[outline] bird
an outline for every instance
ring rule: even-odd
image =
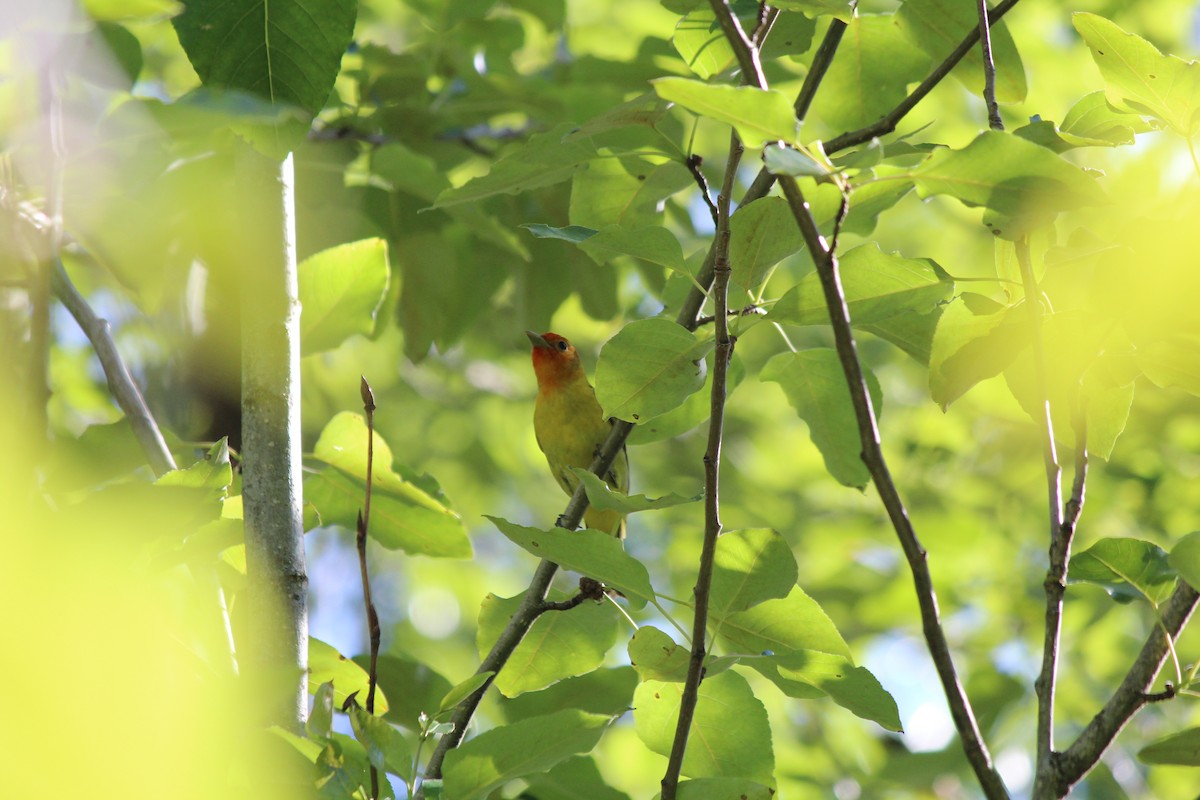
[[[573,494],[580,480],[569,468],[573,467],[588,469],[611,430],[612,421],[606,419],[583,369],[579,354],[567,339],[553,332],[541,334],[525,331],[532,344],[531,360],[538,383],[534,414],[535,437],[556,481],[569,496]],[[584,515],[586,527],[624,538],[627,527],[624,516],[616,510],[603,510],[589,506]],[[626,450],[623,446],[602,478],[611,489],[627,494],[629,487],[629,464]]]

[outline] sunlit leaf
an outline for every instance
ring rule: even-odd
[[[731,125],[737,130],[739,136],[747,147],[758,148],[769,142],[780,140],[790,142],[795,138],[796,122],[791,100],[782,92],[751,87],[736,87],[708,84],[690,79],[670,77],[652,81],[657,94],[664,99],[678,103],[698,115]]]
[[[726,644],[726,650],[751,654],[797,650],[812,650],[842,656],[849,659],[851,655],[847,644],[819,604],[796,585],[786,598],[767,601],[719,620],[719,636]]]
[[[353,334],[370,336],[375,328],[375,318],[386,293],[390,270],[388,263],[387,244],[383,239],[368,239],[331,248],[309,257],[298,265],[299,298],[301,303],[301,354],[307,355],[335,348]]]
[[[711,8],[706,5],[688,12],[677,23],[671,41],[679,55],[694,73],[706,80],[728,68],[735,61],[733,51]]]
[[[782,678],[806,683],[827,693],[836,703],[862,718],[876,722],[887,730],[902,731],[897,704],[871,672],[862,667],[856,667],[845,657],[813,651],[790,651],[777,654],[767,661],[774,661],[778,673]],[[755,667],[760,663],[756,660],[747,660],[748,664]]]
[[[549,714],[568,708],[587,712],[612,716],[620,715],[630,708],[634,690],[638,682],[637,672],[630,665],[612,668],[600,668],[576,677],[564,679],[540,691],[524,693],[517,697],[507,699],[504,705],[506,719],[511,721]]]
[[[783,259],[803,249],[804,241],[786,200],[781,197],[766,197],[737,209],[730,219],[730,248],[731,280],[745,289],[754,290],[761,284],[771,267]]]
[[[742,611],[767,600],[787,597],[797,579],[797,565],[790,546],[777,531],[761,528],[723,532],[717,540],[710,596],[710,612],[718,617],[724,617],[734,612]]]
[[[331,682],[334,692],[334,705],[338,710],[344,705],[348,696],[357,692],[357,696],[365,701],[368,691],[369,678],[367,672],[350,659],[342,655],[330,645],[310,635],[308,642],[309,685],[312,692],[316,693],[321,685]],[[376,687],[375,708],[377,713],[385,715],[389,706],[385,695]]]
[[[670,636],[657,628],[647,625],[639,628],[629,642],[628,651],[630,662],[641,679],[672,682],[679,682],[685,679],[690,658],[690,652],[687,647],[678,645]]]
[[[1000,306],[985,298],[977,303],[965,293],[959,300],[946,306],[939,319],[933,339],[929,367],[930,392],[935,402],[945,408],[977,383],[1000,373],[1016,358],[1027,345],[1029,340],[1027,311],[1023,308],[1012,309]]]
[[[1200,532],[1193,532],[1184,536],[1173,546],[1168,559],[1169,565],[1178,572],[1181,578],[1194,588],[1200,585]]]

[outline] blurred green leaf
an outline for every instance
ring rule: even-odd
[[[495,673],[491,671],[484,671],[470,676],[454,686],[442,697],[437,709],[438,712],[446,712],[452,710],[481,687],[488,683]]]
[[[372,765],[381,772],[388,772],[398,775],[407,782],[411,782],[413,778],[413,757],[412,748],[402,734],[382,717],[371,715],[363,708],[356,705],[350,711],[350,721],[355,737],[363,746]]]
[[[545,772],[530,775],[526,777],[530,790],[538,800],[630,800],[629,796],[611,787],[605,782],[596,765],[594,758],[577,756],[566,759]]]
[[[713,347],[712,340],[700,339],[679,325],[667,319],[656,318],[635,321],[627,325],[605,344],[601,351],[595,377],[596,393],[605,415],[631,422],[638,423],[667,412],[677,407],[690,395],[702,387],[705,379],[704,357]]]
[[[1200,585],[1200,532],[1192,532],[1182,537],[1173,547],[1170,553],[1168,561],[1170,567],[1177,571],[1181,578],[1194,588]]]
[[[449,681],[426,664],[395,654],[381,653],[377,660],[377,684],[391,699],[390,707],[385,715],[388,720],[415,732],[420,730],[419,716],[423,713],[432,716],[440,709],[442,700],[452,688]],[[369,654],[354,656],[353,661],[365,670],[369,668]]]
[[[1169,563],[1167,553],[1153,543],[1131,538],[1104,538],[1071,559],[1067,577],[1071,581],[1101,585],[1118,602],[1126,603],[1136,599],[1146,600],[1156,607],[1171,594],[1178,575]]]
[[[571,710],[565,710],[550,715],[527,719],[485,732],[453,749],[446,755],[443,772],[446,797],[458,800],[480,800],[512,779],[546,771],[570,756],[591,751],[611,721],[610,717]]]
[[[704,778],[679,782],[676,796],[677,800],[771,800],[778,794],[774,788],[760,783],[738,778]]]
[[[812,17],[820,15],[830,15],[845,21],[850,21],[854,15],[853,4],[848,0],[779,0],[779,2],[772,4],[781,9],[788,9],[801,11]]]
[[[1027,309],[1002,307],[985,298],[979,304],[970,298],[977,297],[965,292],[958,300],[947,305],[939,318],[933,339],[929,367],[930,392],[934,401],[944,409],[977,383],[1001,373],[1029,343]]]
[[[732,65],[735,59],[733,51],[711,8],[704,6],[690,11],[681,18],[676,26],[671,41],[675,49],[691,70],[701,78],[706,80],[722,72]]]
[[[328,249],[309,257],[298,265],[299,299],[301,303],[301,355],[308,355],[337,347],[347,338],[355,334],[370,336],[375,328],[375,318],[386,293],[390,272],[387,253],[387,243],[381,239],[369,239]]]
[[[863,489],[870,481],[870,475],[860,455],[862,449],[857,421],[844,374],[836,350],[825,348],[818,348],[792,353],[782,353],[775,356],[764,366],[760,374],[761,380],[778,383],[792,406],[808,426],[811,438],[821,453],[830,474],[844,485]],[[882,392],[873,374],[864,365],[863,370],[877,419],[882,410]]]
[[[541,614],[496,677],[495,685],[505,696],[512,697],[524,692],[542,689],[561,679],[577,676],[594,669],[603,663],[606,654],[616,641],[617,621],[614,610],[606,604],[587,601],[567,611]],[[481,606],[476,641],[481,658],[486,655],[523,600],[523,593],[507,599],[489,593]],[[551,592],[551,600],[565,600],[563,593]]]
[[[727,671],[702,681],[682,767],[682,774],[691,777],[739,777],[767,784],[774,784],[774,756],[770,729],[765,708],[742,676],[735,671]],[[682,683],[650,681],[640,683],[634,696],[634,719],[637,735],[650,750],[663,755],[670,753],[679,712]]]
[[[1137,751],[1137,759],[1144,763],[1158,765],[1200,766],[1200,727],[1193,727],[1164,737]]]
[[[318,687],[314,694],[313,707],[306,724],[306,728],[309,736],[315,739],[327,739],[331,736],[332,726],[334,695],[333,683],[325,682]]]
[[[1062,132],[1092,140],[1099,140],[1112,145],[1133,144],[1136,134],[1150,130],[1150,126],[1139,115],[1118,112],[1109,105],[1104,91],[1096,91],[1086,95],[1076,102],[1066,114],[1060,126]]]
[[[621,592],[635,608],[640,608],[655,597],[645,566],[625,552],[620,541],[610,534],[590,529],[572,532],[558,527],[546,530],[521,526],[502,519],[488,516],[489,520],[510,540],[537,557],[548,559],[567,569],[592,577]]]
[[[329,683],[333,685],[335,709],[341,709],[349,696],[357,691],[358,697],[365,699],[368,692],[369,675],[350,659],[342,655],[330,645],[310,635],[308,648],[309,682],[310,691],[316,693],[323,684]],[[389,708],[387,698],[377,686],[375,701],[376,713],[385,714]]]
[[[96,20],[112,21],[131,20],[143,20],[147,18],[173,16],[183,10],[184,4],[175,0],[83,0],[82,5],[89,16]]]

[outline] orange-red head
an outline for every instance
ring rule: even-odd
[[[553,332],[548,332],[540,335],[530,331],[525,331],[533,346],[531,356],[534,370],[541,390],[551,389],[584,376],[581,361],[576,350],[567,339]]]

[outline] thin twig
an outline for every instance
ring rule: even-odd
[[[794,110],[798,122],[803,122],[819,87],[833,60],[847,27],[845,21],[835,18],[830,22],[822,41],[816,52],[794,104]]]
[[[1052,754],[1054,797],[1065,797],[1075,783],[1090,771],[1130,718],[1148,702],[1148,695],[1166,658],[1171,642],[1187,623],[1200,598],[1195,589],[1180,580],[1174,592],[1162,609],[1161,626],[1154,626],[1136,659],[1117,690],[1074,742],[1064,752]]]
[[[706,648],[708,610],[717,539],[721,530],[719,511],[719,476],[728,365],[735,344],[729,334],[727,298],[731,270],[729,262],[731,196],[743,149],[736,132],[731,132],[730,150],[721,192],[718,197],[718,213],[714,267],[715,278],[712,292],[715,304],[716,350],[714,361],[708,445],[704,458],[705,476],[705,528],[696,584],[693,591],[694,609],[691,656],[681,696],[676,729],[667,767],[661,783],[661,800],[674,800],[704,671]]]
[[[988,111],[989,127],[994,130],[1003,130],[1004,126],[1000,116],[995,94],[995,85],[996,73],[991,46],[990,25],[986,0],[977,0],[977,5],[979,24],[978,29],[984,73],[984,84],[983,97]]]
[[[367,450],[366,481],[363,510],[358,514],[356,536],[364,603],[367,618],[370,649],[370,658],[368,676],[368,690],[365,707],[368,714],[374,715],[374,702],[377,684],[377,664],[381,635],[379,617],[372,597],[367,562],[367,545],[373,478],[373,444],[375,403],[372,390],[363,375],[360,384],[360,394],[363,402],[367,426]],[[370,767],[371,791],[372,800],[379,797],[379,782],[377,767],[372,763]]]
[[[828,247],[819,231],[797,182],[789,176],[780,176],[779,182],[815,263],[829,312],[838,355],[849,386],[862,447],[862,458],[870,473],[909,564],[922,617],[923,631],[967,758],[988,800],[1007,800],[1008,793],[987,749],[969,701],[958,677],[940,621],[936,596],[927,562],[927,555],[916,535],[882,453],[876,419],[857,352],[835,254]]]
[[[714,226],[718,224],[718,209],[711,197],[708,182],[701,169],[704,160],[698,155],[692,154],[686,159],[685,164],[693,176],[701,192],[701,196],[709,210]]]
[[[755,48],[760,48],[776,22],[781,10],[760,1],[756,18],[756,25],[749,38]]]
[[[979,27],[974,27],[944,61],[936,67],[924,81],[897,106],[875,122],[860,129],[842,134],[825,143],[825,153],[830,154],[869,141],[874,138],[893,132],[901,120],[944,79],[979,40]],[[993,25],[1017,4],[1020,0],[1004,0],[988,13],[989,24]]]
[[[766,82],[759,57],[758,49],[747,35],[738,18],[732,11],[727,0],[710,0],[710,4],[726,38],[731,44],[743,75],[742,80],[747,84],[765,88]]]
[[[1060,465],[1058,460],[1049,393],[1049,381],[1043,337],[1043,310],[1040,290],[1032,270],[1028,237],[1023,236],[1015,242],[1016,255],[1024,289],[1024,301],[1028,310],[1039,412],[1036,420],[1040,429],[1048,499],[1048,515],[1049,563],[1044,585],[1046,600],[1044,643],[1041,671],[1034,684],[1037,698],[1035,797],[1039,795],[1038,789],[1051,779],[1051,753],[1053,749],[1053,715],[1067,565],[1069,557],[1069,539],[1065,539]]]
[[[726,309],[726,316],[731,317],[761,315],[766,313],[761,306],[755,303],[751,303],[740,309]],[[716,315],[705,315],[698,318],[696,322],[697,327],[714,323],[716,319]]]
[[[119,407],[128,419],[132,429],[155,475],[160,476],[176,468],[176,464],[159,428],[130,372],[121,357],[113,338],[110,325],[107,320],[98,317],[73,284],[61,262],[56,259],[53,274],[53,290],[55,295],[72,316],[91,343],[105,375],[110,392]]]

